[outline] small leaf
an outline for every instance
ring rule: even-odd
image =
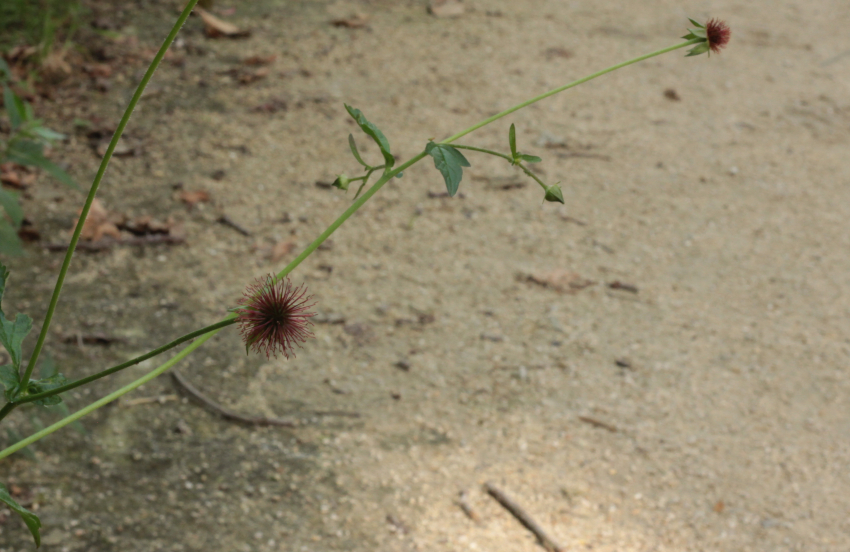
[[[698,44],[688,52],[688,54],[684,57],[690,57],[700,55],[709,51],[710,47],[708,42],[703,42]]]
[[[7,267],[0,262],[0,306],[2,303],[2,298],[5,292],[5,289],[9,279],[10,273]]]
[[[14,321],[7,320],[4,314],[0,310],[0,343],[3,344],[11,358],[14,367],[19,370],[21,363],[21,348],[22,342],[31,329],[32,325],[32,320],[27,314],[17,314]]]
[[[64,140],[67,136],[42,126],[38,126],[32,129],[32,133],[41,138],[47,141],[55,141]]]
[[[27,395],[33,395],[51,390],[65,385],[69,381],[60,373],[43,379],[30,381],[28,387]],[[36,404],[43,406],[55,405],[61,403],[62,399],[60,395],[55,395],[32,401]]]
[[[390,152],[390,147],[388,141],[382,132],[373,124],[367,120],[360,110],[345,104],[345,108],[351,116],[358,124],[363,132],[370,136],[376,143],[382,152],[385,162],[386,168],[389,169],[394,165],[395,159]]]
[[[11,496],[4,485],[0,483],[0,502],[4,503],[13,511],[20,515],[29,529],[35,541],[36,547],[40,546],[41,539],[39,531],[41,524],[40,519],[33,513],[19,505]]]
[[[9,402],[13,399],[18,387],[19,379],[18,370],[11,365],[0,366],[0,384],[2,384],[5,389],[5,397]]]
[[[10,160],[23,165],[39,167],[44,170],[68,186],[79,191],[79,188],[72,178],[62,169],[44,156],[42,152],[42,146],[34,142],[23,141],[13,143],[11,147],[7,150],[7,156]]]
[[[521,160],[525,161],[529,163],[538,163],[542,161],[541,157],[525,154],[519,154],[518,157]]]
[[[12,129],[17,129],[25,119],[25,110],[23,102],[8,86],[4,84],[4,104],[11,123]]]
[[[23,251],[21,241],[17,234],[16,229],[6,220],[0,217],[0,253],[9,256],[19,256],[23,255]]]
[[[349,145],[352,153],[356,160],[367,169],[371,167],[363,161],[360,155],[355,142],[353,135],[349,133]]]
[[[515,125],[512,123],[509,130],[509,143],[512,157],[515,159],[517,157],[516,138]]]
[[[9,216],[14,224],[15,228],[19,228],[23,219],[23,212],[18,202],[17,198],[13,193],[2,188],[0,188],[0,204]]]
[[[435,166],[441,173],[444,178],[449,196],[452,197],[456,194],[463,175],[462,167],[469,167],[470,165],[468,161],[459,150],[449,145],[436,144],[430,141],[426,147],[426,153],[434,158]]]
[[[9,67],[5,60],[0,56],[0,83],[10,79],[12,75]]]
[[[688,18],[689,21],[695,26],[699,28],[704,28],[704,26],[698,22],[691,18]]]

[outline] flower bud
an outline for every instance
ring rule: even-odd
[[[544,200],[550,202],[557,202],[563,204],[565,203],[562,191],[558,184],[547,187],[546,190]]]
[[[333,186],[343,190],[348,190],[349,185],[350,181],[346,174],[342,174],[337,177],[337,179],[333,182]]]

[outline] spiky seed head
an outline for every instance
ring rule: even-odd
[[[731,36],[731,31],[728,25],[724,22],[716,18],[711,18],[705,26],[708,43],[709,47],[712,52],[717,53],[728,44]]]
[[[317,313],[307,311],[316,304],[308,293],[305,285],[294,287],[288,278],[276,280],[273,274],[258,279],[246,289],[237,309],[241,335],[246,346],[246,354],[251,347],[257,353],[265,353],[267,357],[276,356],[280,352],[288,359],[290,355],[295,356],[294,348],[315,335],[307,328],[313,324],[310,318]]]

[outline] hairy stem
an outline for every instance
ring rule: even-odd
[[[140,82],[115,131],[90,189],[73,234],[56,282],[52,297],[34,349],[21,380],[28,383],[41,351],[56,308],[69,267],[84,224],[107,167],[117,144],[131,116],[145,89],[168,49],[191,12],[198,0],[190,0],[151,63],[147,71]]]
[[[209,330],[171,359],[139,379],[52,425],[0,452],[1,459],[48,435],[153,379],[184,358],[236,318],[237,314],[231,313],[220,323],[203,329],[198,332]],[[423,151],[393,170],[386,170],[376,183],[357,199],[324,231],[300,254],[275,276],[277,281],[290,273],[308,257],[346,221],[391,179],[427,156],[427,152]],[[441,142],[447,144],[473,131],[531,104],[587,81],[631,64],[681,48],[691,45],[700,41],[692,40],[648,54],[608,68],[531,99],[491,117]],[[503,157],[513,163],[513,159],[500,153],[470,146],[453,146],[463,149],[468,149]],[[171,41],[188,13],[185,11],[160,53],[164,53],[164,49]],[[543,183],[525,167],[517,163],[520,168],[546,188]],[[57,286],[51,308],[55,307],[55,301],[58,297],[58,289],[64,276],[64,271]],[[72,242],[63,270],[67,270],[67,265],[76,240]],[[14,407],[10,402],[0,410],[0,414]],[[79,230],[85,216],[81,214],[81,221],[76,230]],[[40,336],[40,344],[46,329],[46,325]],[[114,147],[114,141],[110,146],[109,155]],[[154,63],[158,63],[161,58],[159,54]],[[27,373],[31,373],[32,359]],[[187,10],[197,1],[192,0]],[[150,68],[146,77],[154,72]],[[34,401],[35,395],[29,399]],[[79,237],[76,231],[75,238]]]
[[[215,335],[222,328],[219,328],[205,334],[196,341],[189,345],[168,361],[144,376],[91,404],[73,414],[30,436],[1,451],[0,455],[1,459],[29,445],[58,430],[122,396],[157,377],[199,347],[206,341]]]
[[[476,130],[525,107],[568,89],[603,75],[624,67],[668,52],[701,42],[698,38],[689,41],[655,51],[612,66],[530,99],[486,119],[438,143],[448,144]]]
[[[191,332],[147,353],[97,373],[56,388],[40,393],[26,396],[11,403],[13,408],[20,405],[63,393],[70,390],[117,372],[160,354],[185,342],[207,333],[236,323],[235,318],[223,320],[201,329]],[[0,412],[0,421],[5,417],[4,408]]]

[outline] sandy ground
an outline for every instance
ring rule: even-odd
[[[481,489],[489,480],[513,496],[568,551],[845,551],[850,549],[850,435],[847,222],[850,212],[850,41],[850,14],[844,1],[593,2],[468,0],[463,17],[438,20],[419,2],[267,2],[241,3],[227,19],[254,32],[241,40],[206,39],[196,18],[184,30],[175,60],[163,65],[127,133],[141,153],[114,160],[99,197],[113,211],[183,221],[187,244],[122,248],[76,256],[48,348],[64,373],[73,378],[124,360],[221,317],[253,278],[282,268],[345,208],[353,194],[314,185],[357,170],[345,140],[352,131],[367,158],[379,153],[354,128],[341,104],[352,103],[383,130],[400,160],[418,153],[428,138],[446,136],[519,101],[613,63],[677,42],[687,17],[724,17],[733,29],[732,43],[722,55],[684,59],[681,51],[628,68],[531,107],[470,136],[464,143],[505,150],[508,125],[515,122],[520,149],[542,156],[541,178],[562,184],[567,205],[541,204],[542,191],[502,161],[472,154],[458,198],[433,197],[445,188],[431,162],[422,162],[388,185],[294,274],[318,299],[316,337],[291,361],[246,356],[235,330],[226,330],[178,367],[183,375],[221,404],[249,415],[293,416],[302,423],[294,429],[235,425],[178,395],[167,375],[83,421],[82,433],[69,428],[32,447],[39,464],[21,454],[2,463],[1,474],[43,518],[44,551],[542,550],[531,535]],[[116,121],[138,73],[135,65],[114,78],[108,93],[86,88],[43,108],[54,127],[71,133],[74,116]],[[61,255],[34,245],[26,258],[10,260],[13,279],[3,310],[26,310],[40,321]],[[45,181],[32,189],[24,208],[47,243],[65,238],[82,198]],[[164,2],[126,13],[123,32],[152,47],[167,31],[175,6]],[[99,159],[79,133],[60,152],[79,181],[90,180]],[[155,366],[150,362],[67,398],[72,411]],[[0,552],[32,549],[27,532],[16,517],[2,518]],[[267,77],[243,86],[229,69],[245,70],[244,57],[277,54]],[[58,417],[19,409],[8,425],[23,435]],[[107,347],[63,342],[60,336],[100,332],[123,340]],[[183,190],[207,190],[213,201],[188,210],[176,197]],[[364,28],[336,28],[328,21],[360,12],[369,17]],[[273,246],[290,240],[294,248],[275,263],[268,258]],[[247,228],[249,237],[215,221],[222,213]],[[472,521],[456,503],[461,490],[480,520]],[[286,110],[259,114],[251,108],[276,100]]]

